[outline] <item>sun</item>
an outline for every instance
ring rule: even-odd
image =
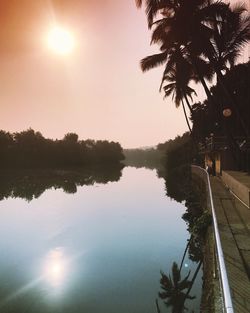
[[[63,55],[67,55],[71,53],[74,50],[75,46],[75,39],[72,33],[66,29],[62,28],[63,27],[56,26],[51,29],[48,33],[47,40],[48,46],[50,50],[57,54]]]

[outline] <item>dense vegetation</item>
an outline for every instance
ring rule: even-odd
[[[24,168],[47,167],[60,167],[89,166],[101,164],[111,165],[119,163],[124,157],[120,144],[115,142],[89,140],[79,140],[77,134],[73,133],[66,134],[62,140],[55,140],[44,138],[40,132],[35,132],[32,128],[21,132],[11,133],[0,130],[0,168],[12,168],[17,167]]]
[[[224,108],[228,108],[228,102],[219,85],[217,84],[211,88],[211,92],[213,95],[213,101],[209,99],[204,101],[203,103],[195,103],[193,106],[192,118],[193,124],[193,135],[196,141],[201,141],[212,133],[217,136],[221,136],[228,132],[236,136],[244,135],[244,133],[250,134],[250,124],[249,120],[250,114],[250,108],[249,104],[250,100],[250,91],[249,87],[250,83],[250,62],[244,64],[240,64],[236,66],[224,76],[225,83],[232,93],[235,103],[237,103],[237,107],[231,108],[232,114],[225,119],[221,113]],[[238,115],[240,113],[241,122]]]

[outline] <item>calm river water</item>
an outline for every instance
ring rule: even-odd
[[[55,181],[37,186],[35,182],[26,180],[16,183],[13,179],[1,187],[0,220],[0,312],[19,313],[27,312],[38,313],[57,312],[78,313],[150,313],[157,312],[155,303],[160,287],[161,270],[168,274],[171,270],[174,261],[180,264],[189,234],[186,230],[186,225],[181,217],[185,210],[184,205],[176,202],[166,196],[164,180],[157,177],[156,171],[125,167],[119,181],[119,176],[113,179],[92,180],[88,176],[88,184],[80,183],[73,184],[65,179],[62,185]],[[189,311],[199,312],[201,285],[201,274],[200,272],[190,293],[197,299],[185,301]],[[197,266],[186,257],[182,272],[182,278],[191,270],[191,278]],[[159,300],[161,312],[172,312],[172,307],[168,308]]]

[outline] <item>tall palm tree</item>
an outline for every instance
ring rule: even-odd
[[[189,280],[190,272],[188,274],[185,278],[181,280],[180,271],[176,262],[174,262],[172,266],[172,276],[170,273],[168,276],[161,271],[161,278],[160,282],[162,291],[159,292],[159,296],[164,302],[167,307],[172,307],[172,313],[182,313],[185,308],[184,303],[187,298],[191,300],[195,298],[195,297],[189,295],[190,291],[187,293],[191,286],[192,286],[192,282]]]
[[[172,71],[166,75],[164,77],[164,81],[167,81],[167,84],[163,86],[164,91],[165,93],[165,97],[169,97],[172,93],[172,98],[174,101],[177,108],[182,104],[183,109],[185,117],[189,129],[191,133],[192,131],[187,115],[183,99],[185,99],[187,105],[190,111],[191,112],[192,112],[192,108],[189,102],[188,97],[192,99],[192,93],[195,93],[194,89],[188,86],[187,82],[189,79],[189,77],[185,76],[185,72],[181,72],[176,69],[172,69]]]
[[[151,43],[159,44],[161,52],[157,54],[144,58],[141,62],[141,66],[143,71],[147,70],[160,65],[166,64],[164,72],[168,70],[169,65],[175,61],[176,51],[183,54],[183,58],[192,65],[193,71],[196,76],[196,81],[200,81],[202,84],[208,97],[212,97],[207,86],[205,79],[211,80],[213,73],[210,66],[204,59],[198,56],[201,54],[200,49],[190,44],[192,41],[192,34],[193,30],[198,28],[197,24],[202,25],[201,30],[198,35],[200,43],[211,34],[210,28],[201,23],[206,20],[205,16],[203,19],[199,16],[197,17],[192,13],[197,3],[207,2],[203,0],[193,0],[188,2],[188,6],[182,4],[185,2],[178,0],[167,0],[163,1],[151,0],[146,0],[147,4],[147,11],[149,27],[153,28]],[[152,22],[152,17],[157,16],[161,14],[162,18]],[[210,11],[217,9],[213,7]],[[199,14],[203,17],[205,14]],[[197,23],[192,23],[190,21],[194,21]],[[188,27],[191,23],[192,27]],[[148,8],[151,4],[151,9]],[[185,21],[187,24],[186,28]]]

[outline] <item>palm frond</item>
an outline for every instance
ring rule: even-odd
[[[191,281],[189,279],[191,272],[192,271],[189,271],[185,278],[179,283],[179,288],[180,290],[184,290],[190,287],[191,283]]]
[[[214,23],[220,23],[221,17],[223,17],[227,15],[229,10],[229,4],[227,4],[221,1],[216,1],[214,2],[213,2],[208,5],[203,6],[200,10],[197,10],[196,16],[202,21],[206,23],[214,25]]]
[[[236,14],[240,16],[244,13],[247,12],[247,9],[244,3],[237,3],[231,6],[230,7],[232,11]]]
[[[148,26],[151,30],[151,28],[154,22],[154,18],[160,13],[164,16],[164,11],[166,15],[169,15],[169,12],[172,12],[175,8],[175,0],[145,0],[146,2],[146,13],[148,21]]]
[[[169,278],[165,273],[161,271],[161,278],[160,280],[161,288],[165,290],[166,291],[172,288],[172,282],[170,278],[169,280]]]
[[[164,43],[164,41],[167,37],[169,32],[171,31],[171,27],[172,21],[170,18],[164,18],[162,19],[157,21],[157,23],[152,33],[151,38],[151,44],[158,43]]]
[[[163,53],[156,54],[149,56],[148,56],[141,60],[140,64],[141,66],[142,71],[144,72],[161,65],[165,63],[167,60],[168,55],[167,54],[166,52],[161,52]]]
[[[161,84],[160,82],[159,92],[161,92],[163,84],[166,79],[166,77],[170,69],[170,67],[168,63],[170,62],[168,62],[165,67],[162,77]]]
[[[185,91],[186,96],[190,98],[192,102],[193,100],[192,94],[194,94],[196,97],[197,95],[196,91],[192,88],[188,86],[186,86]]]

